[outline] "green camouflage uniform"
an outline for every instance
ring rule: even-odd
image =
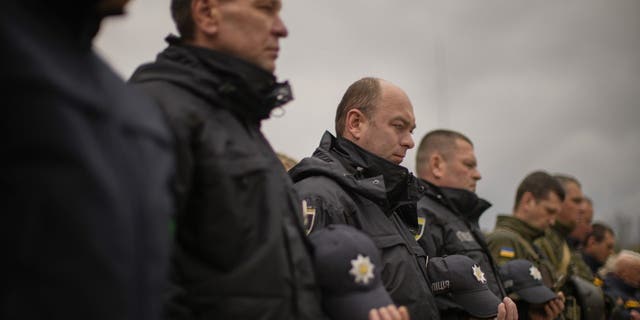
[[[564,283],[560,288],[566,296],[564,316],[567,320],[579,320],[581,315],[581,309],[576,298],[575,288],[566,282],[569,277],[576,275],[590,282],[593,282],[593,275],[590,271],[586,274],[580,271],[583,267],[589,270],[589,268],[584,262],[578,252],[572,251],[565,238],[572,232],[570,228],[556,221],[555,225],[546,232],[545,236],[534,241],[544,252],[554,267],[557,275]]]
[[[538,246],[534,244],[534,240],[541,237],[545,234],[543,230],[538,229],[515,217],[504,215],[498,215],[494,231],[487,236],[488,246],[496,262],[500,266],[514,259],[523,259],[531,261],[540,271],[543,277],[543,281],[549,288],[553,288],[557,280],[554,267]]]

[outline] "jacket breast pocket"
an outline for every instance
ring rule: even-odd
[[[230,158],[216,159],[198,168],[194,171],[196,184],[191,195],[189,213],[191,222],[196,231],[197,243],[202,245],[200,249],[211,259],[210,263],[216,263],[223,269],[231,268],[244,258],[252,251],[252,247],[258,243],[260,238],[266,237],[262,230],[270,227],[269,223],[274,223],[274,219],[270,219],[270,204],[268,199],[274,199],[269,193],[269,167],[267,161],[259,158],[250,158]]]
[[[425,255],[423,250],[418,246],[408,246],[406,242],[400,235],[387,235],[383,236],[373,236],[372,239],[381,252],[382,258],[382,267],[381,271],[383,284],[392,297],[395,302],[401,304],[414,304],[423,299],[425,294],[428,290],[426,279],[419,264],[425,265]]]

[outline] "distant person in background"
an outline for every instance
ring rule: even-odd
[[[276,152],[276,154],[278,158],[284,167],[287,172],[299,162],[285,154],[280,152]]]
[[[591,232],[587,236],[582,249],[582,255],[585,262],[590,268],[590,269],[595,276],[601,267],[603,267],[609,257],[614,254],[615,246],[615,235],[612,228],[603,223],[593,223]]]
[[[2,256],[0,288],[0,319],[99,319],[152,320],[161,319],[162,294],[165,287],[169,255],[169,219],[173,206],[169,181],[174,172],[171,136],[162,115],[149,99],[129,88],[91,48],[103,17],[123,12],[127,0],[31,0],[2,0],[0,4],[0,41],[4,44],[0,61],[0,82],[4,109],[0,129],[3,138],[1,164],[0,187],[2,191],[0,245]]]
[[[593,207],[593,203],[591,199],[585,196],[582,202],[583,210],[581,210],[577,219],[575,227],[572,231],[567,238],[568,243],[574,250],[577,249],[579,250],[582,246],[587,236],[591,231],[593,219],[594,211]]]
[[[605,276],[603,290],[614,306],[609,316],[610,320],[624,320],[631,319],[636,320],[640,319],[640,254],[632,251],[624,250],[613,258],[613,270]]]
[[[541,247],[556,269],[559,275],[579,275],[589,281],[594,280],[588,274],[580,273],[583,269],[580,264],[584,265],[584,262],[579,255],[573,254],[578,250],[570,245],[568,240],[571,234],[578,225],[585,213],[586,207],[583,203],[584,199],[581,185],[576,178],[566,175],[555,175],[554,177],[561,183],[565,191],[565,197],[560,210],[557,215],[554,224],[545,237],[536,240],[536,244]]]
[[[565,279],[565,283],[561,287],[566,299],[564,315],[568,320],[587,319],[600,319],[604,312],[604,298],[600,289],[593,284],[593,275],[576,248],[570,246],[567,239],[585,214],[584,197],[580,182],[572,176],[562,174],[558,174],[553,177],[562,184],[565,192],[565,197],[560,210],[557,215],[554,225],[546,233],[544,237],[538,239],[534,242],[541,248],[554,266],[559,279]],[[595,301],[589,301],[592,297]]]

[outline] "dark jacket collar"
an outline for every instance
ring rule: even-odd
[[[520,219],[513,216],[507,215],[498,215],[496,222],[496,228],[505,228],[516,232],[520,235],[526,240],[532,242],[545,234],[544,230],[539,229],[532,226]]]
[[[635,297],[635,292],[636,294],[637,289],[630,285],[613,273],[609,273],[605,278],[606,285],[619,291],[628,297]]]
[[[335,141],[332,150],[338,157],[348,170],[354,174],[367,178],[378,176],[383,176],[387,198],[392,202],[403,198],[403,193],[406,193],[407,185],[409,174],[407,169],[371,153],[352,142],[339,136]]]
[[[409,220],[417,220],[415,204],[420,194],[416,180],[407,169],[375,155],[363,149],[346,139],[334,137],[331,133],[325,132],[318,147],[311,158],[306,158],[288,172],[294,181],[299,181],[307,177],[321,175],[328,176],[347,190],[357,193],[372,200],[382,207],[385,212],[389,213],[401,207],[408,212],[412,213],[414,219]],[[413,208],[405,209],[412,204]]]
[[[487,209],[491,207],[491,203],[479,197],[475,193],[465,189],[442,187],[437,186],[425,180],[420,180],[424,187],[425,195],[435,199],[448,208],[455,214],[466,220],[477,224],[480,217]]]
[[[604,265],[597,260],[597,259],[590,255],[584,252],[582,252],[582,256],[585,263],[590,267],[591,270],[594,274]]]
[[[185,43],[179,38],[171,35],[165,40],[169,43],[169,47],[159,54],[155,63],[140,66],[131,79],[137,82],[159,80],[165,80],[185,88],[216,105],[227,109],[245,119],[259,121],[268,118],[272,110],[285,104],[293,99],[290,87],[288,82],[278,83],[274,75],[247,61],[219,52],[206,48],[194,46]]]
[[[567,236],[566,239],[567,243],[571,249],[577,250],[581,248],[582,247],[582,243],[577,239],[570,236]]]
[[[568,237],[572,230],[571,228],[557,221],[556,221],[552,228],[554,230],[565,239]]]

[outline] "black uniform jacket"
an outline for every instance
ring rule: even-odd
[[[129,88],[90,48],[101,19],[96,14],[97,1],[2,0],[0,4],[0,41],[3,45],[0,62],[0,87],[3,102],[0,132],[2,139],[0,187],[1,199],[0,248],[3,257],[0,267],[0,319],[156,319],[160,318],[162,290],[165,286],[169,249],[167,225],[172,207],[169,181],[173,171],[171,136],[162,115],[149,99]]]
[[[315,212],[315,216],[309,219],[311,232],[330,224],[340,223],[352,225],[369,235],[381,252],[382,260],[382,281],[396,304],[408,306],[412,319],[438,319],[439,315],[429,288],[425,265],[426,257],[422,248],[418,245],[408,227],[417,225],[415,202],[419,195],[418,186],[415,179],[406,169],[378,157],[360,148],[346,139],[333,137],[330,133],[326,132],[312,157],[303,159],[299,164],[290,170],[296,188],[307,207],[307,212]]]
[[[492,205],[490,203],[478,197],[475,193],[462,189],[438,187],[426,181],[420,180],[424,187],[424,195],[418,203],[418,214],[425,217],[425,236],[419,240],[420,245],[424,248],[428,256],[441,256],[457,254],[465,255],[476,261],[484,273],[485,278],[489,287],[496,296],[503,298],[506,294],[499,276],[498,268],[494,261],[483,234],[479,227],[478,220],[482,213]]]
[[[301,225],[301,208],[292,183],[260,129],[262,119],[268,118],[272,109],[290,100],[288,85],[277,83],[273,75],[239,59],[206,49],[182,44],[180,40],[169,36],[170,46],[158,55],[156,62],[141,66],[130,80],[152,96],[160,105],[171,125],[177,141],[178,169],[176,188],[178,207],[171,276],[173,290],[168,309],[171,318],[242,319],[316,319],[322,317],[310,256],[310,248]]]

